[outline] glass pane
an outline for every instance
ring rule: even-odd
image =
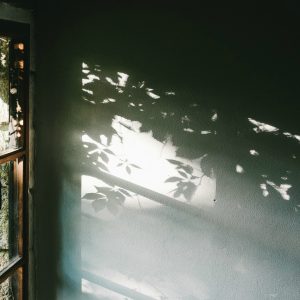
[[[1,194],[0,203],[0,271],[9,264],[12,259],[18,255],[18,208],[16,179],[16,173],[14,165],[17,163],[15,162],[9,162],[4,164],[0,165],[0,196]]]
[[[5,281],[0,284],[0,299],[3,300],[16,300],[21,299],[20,291],[20,287],[22,272],[21,268],[20,270],[19,270],[11,276],[6,279]]]
[[[16,43],[9,38],[0,36],[0,155],[4,153],[18,149],[23,146],[24,127],[23,110],[24,112],[23,103],[23,88],[22,90],[24,73],[24,43]]]

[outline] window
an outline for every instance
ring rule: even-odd
[[[27,299],[28,248],[27,191],[28,165],[28,75],[28,67],[29,63],[28,56],[29,45],[28,40],[28,26],[16,23],[5,21],[0,21],[0,299],[5,300]]]

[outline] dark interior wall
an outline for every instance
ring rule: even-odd
[[[218,110],[220,122],[216,127],[219,134],[216,139],[207,138],[199,139],[188,137],[171,128],[178,155],[193,159],[207,153],[213,158],[206,163],[217,172],[217,204],[203,215],[210,221],[190,221],[190,217],[174,214],[174,219],[157,214],[156,218],[167,228],[175,220],[185,225],[177,227],[179,233],[183,229],[195,239],[209,240],[218,250],[205,249],[218,256],[215,263],[210,260],[206,265],[202,262],[201,266],[209,275],[206,281],[210,295],[202,299],[271,299],[272,295],[284,299],[299,299],[299,292],[297,266],[299,266],[299,215],[295,210],[299,202],[299,192],[296,185],[299,180],[299,143],[295,140],[284,141],[278,146],[277,140],[265,135],[259,138],[258,144],[265,154],[261,162],[272,176],[279,179],[286,170],[293,170],[290,182],[293,186],[290,201],[283,201],[275,190],[267,202],[258,189],[262,179],[255,178],[261,165],[244,158],[243,150],[253,146],[254,139],[241,130],[241,137],[238,133],[250,117],[294,134],[299,134],[299,71],[297,18],[294,6],[287,5],[273,11],[253,7],[238,13],[230,9],[197,9],[192,6],[188,8],[174,5],[164,8],[153,5],[141,5],[133,2],[125,4],[115,2],[110,5],[92,1],[81,5],[62,3],[41,4],[37,8],[37,97],[35,109],[36,146],[35,192],[37,221],[36,225],[37,247],[37,299],[76,299],[81,297],[82,257],[89,253],[90,241],[82,237],[82,232],[93,235],[93,230],[98,230],[100,242],[110,242],[104,238],[108,228],[82,221],[81,190],[84,156],[81,138],[83,131],[92,135],[109,134],[107,126],[102,126],[107,120],[100,110],[82,101],[81,80],[81,66],[83,61],[92,66],[99,63],[101,69],[111,73],[123,70],[133,75],[136,81],[144,80],[157,90],[176,90],[179,96],[170,107],[184,115],[186,107],[195,102],[201,106],[201,116]],[[235,294],[231,266],[226,255],[222,263],[221,249],[233,250],[238,257],[245,250],[253,260],[252,268],[261,261],[270,261],[271,270],[278,272],[273,283],[267,274],[237,283],[241,286]],[[236,164],[244,159],[249,178],[244,181],[233,175]],[[150,123],[156,139],[161,141],[168,124]],[[189,296],[176,295],[184,299],[201,299],[201,294],[195,294],[191,291]],[[203,281],[202,275],[191,271],[193,280]],[[205,228],[199,237],[195,232],[196,227]],[[282,291],[275,288],[276,282],[282,282]],[[91,250],[101,253],[103,249],[99,246]],[[255,278],[263,283],[255,288]],[[159,262],[162,256],[158,250],[156,258]],[[98,256],[95,265],[102,262]],[[218,264],[225,268],[224,275]],[[113,107],[109,114],[115,114]],[[298,159],[290,159],[295,154]]]
[[[29,9],[33,9],[34,7],[35,1],[33,0],[5,0],[7,1],[3,1],[1,2],[6,3],[8,4],[15,7]]]

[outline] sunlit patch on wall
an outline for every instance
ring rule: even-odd
[[[300,135],[294,134],[292,134],[288,132],[283,132],[283,135],[287,136],[286,137],[295,139],[300,142]]]
[[[93,95],[93,91],[86,89],[83,88],[82,91],[91,95]]]
[[[91,75],[87,75],[87,78],[82,79],[82,86],[86,85],[86,84],[94,82],[95,80],[99,80],[101,79],[97,76],[92,74]]]
[[[115,99],[111,98],[107,98],[103,100],[102,103],[105,104],[110,103],[114,103],[117,101]]]
[[[144,278],[135,279],[130,276],[120,273],[120,272],[108,269],[103,269],[100,275],[97,271],[90,272],[84,271],[83,274],[83,278],[81,282],[81,287],[83,294],[92,295],[98,299],[107,299],[111,300],[124,299],[162,300],[173,299],[201,299],[206,300],[210,299],[208,289],[204,283],[198,280],[197,281],[191,278],[186,278],[180,274],[176,274],[175,282],[171,283],[159,280],[159,275],[155,278],[151,278],[151,276],[144,276]],[[151,282],[155,282],[155,284],[149,283]]]
[[[120,294],[109,289],[105,288],[98,284],[92,282],[82,278],[81,283],[81,290],[83,295],[87,297],[90,296],[97,299],[116,300],[124,300],[129,298],[124,298],[124,296]]]
[[[244,216],[247,200],[247,208],[268,207],[271,201],[292,200],[291,187],[295,188],[294,179],[294,169],[285,165],[286,160],[278,161],[278,172],[276,177],[277,164],[270,165],[268,151],[278,141],[288,143],[290,138],[292,146],[285,152],[289,161],[295,162],[293,157],[298,154],[294,137],[285,135],[277,127],[244,116],[236,128],[234,119],[232,128],[221,122],[229,121],[221,107],[206,107],[199,101],[182,97],[181,90],[177,91],[149,88],[147,81],[137,80],[125,70],[106,72],[95,66],[83,66],[83,105],[91,114],[91,118],[86,118],[82,135],[82,164],[84,172],[81,178],[81,190],[82,268],[94,274],[90,277],[86,276],[88,272],[82,274],[82,293],[95,298],[114,299],[214,299],[222,294],[222,288],[216,292],[213,287],[215,281],[202,266],[216,267],[211,274],[220,274],[225,266],[233,276],[240,275],[239,281],[247,281],[252,278],[256,283],[258,272],[252,267],[257,261],[251,262],[245,256],[239,257],[240,250],[223,239],[227,229],[215,230],[205,216],[223,215],[217,221],[229,220],[233,215],[232,210],[238,208],[239,216],[234,216],[246,226]],[[247,252],[252,246],[247,241],[241,250]],[[281,205],[292,206],[295,201],[281,201]],[[300,208],[296,203],[292,208],[292,213],[297,213]],[[218,181],[219,187],[218,201],[216,205],[216,187]],[[241,224],[233,222],[232,231]],[[241,183],[241,187],[235,187],[235,183]],[[254,206],[259,200],[261,205]]]
[[[160,97],[160,96],[152,92],[152,89],[148,89],[146,93],[148,96],[154,99],[159,99]]]
[[[217,112],[214,112],[211,118],[211,121],[216,122],[218,118],[218,116]]]
[[[100,278],[103,278],[105,282],[109,282],[113,284],[120,289],[123,288],[125,293],[135,292],[137,298],[141,297],[141,299],[153,300],[157,300],[164,299],[164,295],[159,292],[159,290],[152,286],[144,280],[138,280],[125,275],[117,271],[113,270],[103,270]],[[101,279],[99,280],[101,283]]]
[[[237,164],[235,169],[237,173],[242,174],[246,171],[244,169],[241,165]]]
[[[165,140],[160,141],[154,138],[152,131],[142,131],[142,122],[129,119],[115,114],[106,126],[110,127],[115,133],[110,136],[99,133],[99,140],[95,140],[86,133],[82,137],[83,146],[86,151],[86,157],[95,168],[119,178],[133,182],[138,185],[196,206],[203,204],[213,206],[215,202],[216,179],[203,174],[199,161],[195,162],[176,155],[177,149],[173,144],[171,135]],[[116,72],[116,76],[111,74],[106,77],[104,72],[101,77],[93,73],[87,63],[82,63],[83,74],[87,74],[82,81],[82,91],[90,96],[84,96],[85,100],[93,104],[114,104],[125,99],[119,100],[114,91],[125,93],[133,100],[128,102],[127,108],[138,108],[139,112],[148,112],[144,108],[144,101],[148,102],[147,98],[141,99],[139,94],[138,103],[131,92],[127,94],[127,89],[134,89],[138,88],[143,91],[145,96],[157,100],[162,97],[152,88],[147,87],[145,80],[133,84],[126,72]],[[126,201],[125,205],[137,208],[153,207],[159,204],[142,197],[138,195],[139,201],[137,206],[137,201]],[[97,86],[106,88],[112,86],[111,97],[107,97],[100,101],[93,98],[93,89]],[[194,129],[187,127],[191,121],[189,115],[184,115],[180,117],[184,132],[193,133]],[[190,170],[194,170],[189,174],[169,163],[170,160],[177,161]],[[93,205],[94,209],[100,211],[104,205],[104,200],[98,199]],[[176,117],[174,112],[161,112],[162,118]],[[175,91],[165,91],[164,96],[175,96]],[[179,180],[173,182],[168,179],[178,176]],[[87,202],[86,197],[91,197],[92,192],[84,192],[89,194],[82,200]],[[109,187],[104,184],[101,188],[106,189]],[[198,183],[192,182],[199,178]],[[110,195],[116,191],[110,190]],[[215,114],[213,120],[217,119]]]
[[[194,130],[190,128],[184,128],[183,130],[187,132],[191,132],[190,133],[194,132]]]
[[[82,88],[83,100],[99,107],[99,137],[94,135],[98,128],[93,128],[91,136],[88,130],[82,137],[83,146],[86,152],[86,159],[95,169],[125,180],[187,204],[201,207],[206,205],[214,206],[216,190],[216,177],[211,176],[216,165],[211,166],[212,172],[205,173],[202,169],[200,158],[205,154],[211,155],[208,151],[199,151],[198,158],[189,158],[182,149],[189,151],[190,143],[194,148],[198,147],[195,143],[199,138],[199,149],[204,148],[209,144],[208,149],[221,149],[222,139],[222,114],[217,106],[212,109],[202,106],[197,102],[180,98],[181,93],[172,89],[164,90],[158,90],[149,86],[145,80],[135,80],[134,76],[123,70],[106,72],[102,70],[99,65],[90,66],[85,61],[82,65]],[[293,140],[299,141],[299,135],[281,131],[273,125],[258,121],[255,117],[243,118],[244,128],[239,128],[234,132],[239,132],[237,138],[250,137],[254,142],[249,150],[244,151],[238,161],[233,161],[233,167],[225,171],[232,174],[236,173],[243,174],[243,180],[252,180],[253,170],[248,167],[249,154],[255,158],[255,163],[266,157],[264,145],[256,144],[256,133],[271,133],[270,137],[276,135],[278,140],[284,136]],[[290,196],[284,183],[288,185],[287,179],[281,178],[284,182],[278,185],[262,182],[267,188],[261,188],[265,196],[270,188],[278,192],[282,199],[287,200]],[[255,174],[258,186],[262,173],[269,179],[269,167],[263,163],[264,168]],[[184,173],[181,166],[189,166],[194,172]],[[151,205],[145,207],[161,205],[147,199]],[[289,157],[296,158],[296,152],[291,152]],[[170,163],[171,160],[180,162],[177,166]],[[201,184],[196,183],[197,178],[201,178]],[[180,109],[176,106],[179,100],[181,104]],[[249,131],[249,122],[253,128]],[[179,146],[178,142],[187,143]],[[217,129],[221,131],[217,137]]]
[[[164,93],[167,95],[175,95],[175,92],[171,91],[168,91]]]
[[[256,150],[252,149],[250,150],[249,151],[252,156],[258,156],[259,154]]]
[[[269,196],[270,192],[269,194],[268,186],[273,188],[276,192],[277,191],[283,200],[290,200],[290,196],[288,193],[289,189],[293,186],[291,184],[283,183],[276,185],[273,181],[267,180],[266,179],[265,183],[260,184],[260,187],[262,191],[263,196],[265,197]],[[285,177],[282,177],[282,179],[286,181],[289,178]]]
[[[249,122],[257,126],[252,129],[257,133],[262,132],[273,132],[273,133],[278,131],[279,129],[274,126],[258,121],[251,118],[248,118]]]
[[[211,134],[212,132],[209,130],[202,130],[201,133],[203,135]]]
[[[115,116],[112,121],[111,127],[117,132],[111,137],[111,143],[108,145],[108,138],[101,134],[98,141],[94,140],[85,133],[82,137],[82,141],[87,154],[94,165],[104,172],[108,172],[117,178],[121,178],[129,181],[162,194],[175,197],[177,200],[189,203],[196,206],[207,205],[213,206],[215,197],[216,181],[214,177],[209,177],[203,174],[199,160],[191,161],[176,156],[176,148],[173,144],[171,138],[164,143],[154,139],[151,132],[139,132],[142,125],[139,121],[132,121],[119,116]],[[139,209],[153,207],[160,205],[141,196],[136,195],[137,201],[133,200],[127,201],[125,206],[131,206]]]
[[[273,188],[281,195],[282,199],[286,200],[290,200],[290,194],[289,196],[288,191],[292,186],[292,185],[284,183],[285,184],[276,185],[274,182],[267,180],[266,183]]]
[[[275,126],[258,121],[251,118],[248,118],[248,121],[253,124],[257,126],[252,129],[257,133],[264,132],[275,133],[273,134],[278,134],[279,130],[279,128],[275,127]],[[285,137],[294,139],[300,142],[300,135],[296,134],[293,134],[289,132],[282,132],[282,136],[283,134]]]

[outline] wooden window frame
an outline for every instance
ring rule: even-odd
[[[18,191],[18,227],[19,231],[17,243],[18,243],[18,257],[14,258],[4,269],[0,271],[0,284],[12,275],[16,274],[18,278],[18,300],[28,300],[29,256],[29,233],[28,192],[29,170],[29,85],[30,63],[29,59],[30,45],[30,28],[29,24],[20,23],[11,21],[0,20],[0,35],[6,36],[13,39],[20,41],[24,44],[24,77],[22,86],[24,121],[24,135],[22,148],[0,155],[0,164],[2,164],[10,161],[14,162],[14,173],[17,174],[16,183]]]

